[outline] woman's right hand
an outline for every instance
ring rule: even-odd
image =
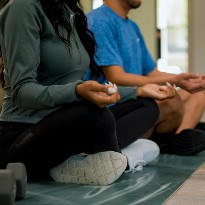
[[[90,81],[85,81],[85,82],[76,86],[76,95],[80,98],[88,100],[92,102],[98,106],[102,108],[115,103],[119,101],[120,99],[120,97],[118,92],[116,89],[116,92],[111,94],[108,94],[108,88],[113,86],[109,85],[102,85],[95,81],[89,80]]]
[[[139,87],[138,88],[138,96],[142,98],[153,98],[157,100],[163,100],[167,99],[172,98],[176,95],[176,91],[175,86],[173,86],[168,83],[166,84],[168,85],[164,86],[155,84],[147,84],[143,86]]]

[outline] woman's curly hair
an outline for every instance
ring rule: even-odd
[[[68,44],[69,46],[70,44],[70,36],[72,29],[72,19],[69,18],[65,19],[65,12],[69,12],[66,9],[66,4],[74,13],[74,24],[80,38],[82,42],[90,57],[90,68],[93,75],[93,76],[98,77],[101,72],[100,68],[97,65],[94,59],[95,58],[96,44],[93,33],[88,29],[87,24],[87,19],[83,11],[83,8],[81,3],[80,0],[40,0],[43,9],[53,26],[57,35],[63,42]],[[60,35],[59,29],[62,28],[66,29],[68,34],[67,38],[64,37]]]
[[[83,8],[81,3],[80,0],[40,0],[40,2],[44,11],[54,28],[57,36],[61,40],[69,46],[70,46],[70,37],[72,29],[72,19],[69,18],[65,19],[65,12],[68,12],[67,6],[68,7],[73,11],[75,15],[74,22],[75,27],[82,42],[85,48],[89,55],[90,59],[90,69],[92,73],[92,74],[96,79],[100,76],[101,70],[97,65],[95,61],[96,42],[95,42],[93,33],[88,29],[87,24],[87,19],[83,11]],[[60,34],[60,30],[61,28],[65,29],[67,31],[68,35],[66,38]],[[1,68],[0,73],[1,82],[5,82],[3,80],[3,63],[0,68]]]
[[[4,86],[4,82],[3,69],[4,69],[3,60],[1,49],[0,47],[0,83],[2,87]]]

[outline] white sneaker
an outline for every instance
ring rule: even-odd
[[[89,155],[83,154],[78,155],[74,155],[70,157],[58,166],[51,169],[50,172],[51,177],[57,182],[74,183],[80,184],[101,185],[107,185],[112,183],[118,179],[125,170],[127,166],[127,160],[125,156],[120,153],[112,151],[105,151],[107,152],[102,152],[94,154]]]
[[[140,171],[144,168],[142,167],[145,166],[149,163],[155,159],[159,156],[160,150],[157,144],[154,142],[150,140],[146,139],[139,139],[129,145],[125,148],[121,150],[122,154],[124,154],[127,158],[129,169],[124,172],[128,173],[131,172]]]

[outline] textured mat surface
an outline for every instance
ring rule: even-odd
[[[72,184],[68,184],[49,182],[29,183],[26,196],[24,200],[18,201],[14,205],[88,205],[133,205],[137,204],[150,205],[160,205],[164,203],[191,175],[197,169],[205,162],[205,151],[204,151],[194,156],[180,156],[163,154],[151,164],[143,169],[141,172],[123,174],[115,183],[108,186],[88,186]],[[201,192],[205,194],[205,187]],[[196,180],[199,174],[194,175]],[[186,203],[178,203],[181,204],[188,204]]]

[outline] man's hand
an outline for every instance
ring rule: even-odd
[[[202,75],[190,73],[182,73],[175,76],[174,83],[179,87],[189,92],[189,93],[193,93],[204,90],[205,88],[205,75]]]

